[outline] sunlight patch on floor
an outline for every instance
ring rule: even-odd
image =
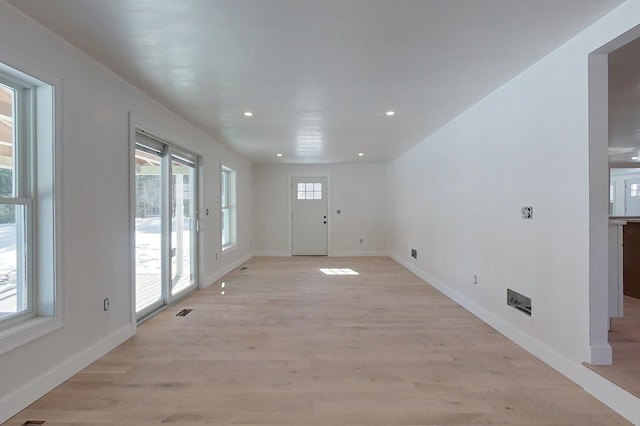
[[[320,268],[321,273],[322,272],[326,275],[359,275],[359,273],[349,268]]]

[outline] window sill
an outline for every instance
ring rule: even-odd
[[[36,317],[25,321],[0,331],[0,355],[8,352],[63,327],[64,323],[55,317]]]
[[[222,249],[222,254],[224,257],[224,255],[234,251],[238,248],[237,244],[235,244],[230,246],[224,247]]]

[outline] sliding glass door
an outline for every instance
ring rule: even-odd
[[[171,202],[172,211],[171,228],[171,295],[175,297],[190,288],[195,287],[193,268],[193,254],[195,251],[195,241],[192,237],[195,233],[196,218],[194,201],[195,197],[195,162],[189,159],[189,157],[174,153],[171,160],[172,179]]]
[[[180,150],[140,132],[136,134],[135,159],[135,281],[136,313],[139,320],[197,287],[196,271],[197,223],[196,176],[197,156]]]

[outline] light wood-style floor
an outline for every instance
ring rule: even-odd
[[[139,326],[137,335],[14,417],[7,425],[21,425],[27,420],[46,420],[45,426],[93,425],[218,424],[249,425],[465,425],[477,424],[524,425],[616,425],[629,423],[573,383],[501,335],[388,258],[351,258],[291,257],[285,258],[254,258],[212,286],[194,294]],[[352,268],[360,275],[324,275],[318,268]],[[187,317],[174,316],[183,307],[194,309]]]
[[[611,330],[609,334],[609,342],[612,347],[613,357],[613,364],[606,366],[587,366],[601,375],[640,399],[640,299],[624,296],[624,305],[623,310],[624,316],[621,318],[613,318],[611,322]]]

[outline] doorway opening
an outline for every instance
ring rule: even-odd
[[[138,129],[135,135],[134,163],[135,193],[135,310],[137,319],[141,320],[165,306],[180,298],[197,287],[197,185],[196,173],[198,160],[196,155],[177,148]]]
[[[640,71],[640,26],[607,44],[592,54],[589,59],[590,114],[590,332],[592,351],[591,368],[612,382],[640,398],[640,372],[636,367],[640,360],[640,331],[640,300],[627,295],[631,284],[630,275],[623,272],[630,266],[640,264],[640,251],[632,256],[629,230],[634,227],[640,228],[640,133],[636,124],[640,118],[640,93],[637,88],[637,76]],[[640,245],[640,232],[637,239]]]

